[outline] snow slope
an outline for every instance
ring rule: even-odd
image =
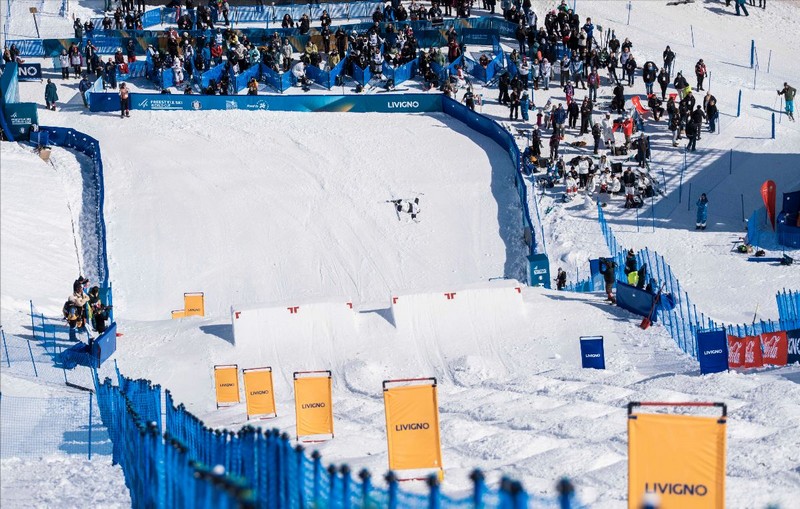
[[[269,363],[277,370],[278,417],[267,424],[293,433],[291,372],[300,368],[333,369],[336,439],[320,447],[326,460],[381,472],[387,467],[380,381],[405,374],[439,377],[447,492],[467,489],[467,471],[479,465],[495,483],[502,471],[520,479],[532,493],[552,493],[555,480],[565,474],[575,480],[581,500],[603,507],[624,507],[627,465],[624,405],[631,400],[721,400],[729,403],[727,506],[763,507],[772,501],[791,508],[800,494],[800,374],[797,367],[703,376],[658,326],[642,333],[636,319],[594,297],[524,289],[518,310],[489,314],[467,307],[445,319],[419,308],[394,328],[383,311],[357,314],[355,330],[343,335],[292,336],[286,323],[269,330],[264,344],[234,344],[227,306],[300,305],[331,297],[353,298],[361,311],[388,309],[390,295],[426,294],[422,301],[499,276],[519,276],[513,235],[499,226],[517,218],[509,165],[495,146],[442,116],[296,115],[271,112],[135,113],[130,120],[81,113],[74,96],[63,112],[40,111],[42,124],[73,126],[100,139],[105,163],[110,262],[122,330],[117,358],[123,373],[160,382],[207,423],[235,428],[244,422],[243,408],[213,408],[212,364],[235,362],[245,367]],[[782,34],[797,32],[797,5],[773,1],[765,14],[753,8],[748,19],[728,15],[721,1],[667,7],[666,2],[633,2],[632,26],[625,26],[625,2],[577,2],[580,14],[633,39],[637,61],[659,60],[665,43],[678,52],[678,69],[690,70],[697,58],[704,58],[712,73],[711,89],[722,105],[722,135],[704,135],[678,192],[684,155],[670,146],[663,123],[646,127],[654,144],[654,172],[667,182],[667,196],[642,211],[638,230],[635,215],[612,202],[605,212],[625,246],[655,248],[664,254],[699,309],[717,320],[750,321],[756,303],[765,317],[776,317],[773,294],[779,287],[800,288],[798,271],[748,263],[728,250],[741,231],[741,194],[745,201],[745,217],[759,204],[758,184],[771,177],[782,191],[798,187],[798,129],[782,117],[775,141],[769,139],[769,115],[780,107],[774,91],[785,79],[796,85],[792,53]],[[6,157],[25,156],[3,143],[3,326],[22,329],[28,297],[59,303],[75,269],[73,239],[49,207],[67,200],[54,195],[34,209],[23,184],[16,184],[20,194],[6,194]],[[560,205],[548,194],[540,202],[552,268],[562,265],[571,276],[590,257],[606,254],[592,200]],[[604,334],[608,369],[603,372],[579,369],[578,336]],[[206,290],[209,316],[202,319],[162,320],[179,302],[182,291]],[[398,221],[386,199],[424,191],[420,224]],[[691,229],[694,211],[687,203],[690,193],[709,192],[711,227],[703,233]],[[52,240],[63,260],[56,265],[26,263]],[[757,38],[762,68],[755,91],[748,60],[750,38]],[[508,111],[493,102],[497,90],[488,90],[483,112],[504,120]],[[42,85],[21,84],[22,98],[41,102]],[[41,218],[41,236],[26,244],[29,217]],[[564,93],[535,91],[537,106]],[[744,88],[743,116],[733,118],[739,88]],[[7,223],[7,205],[27,213]],[[29,273],[31,282],[18,280],[7,288],[5,278]],[[770,74],[763,73],[767,50],[773,49]],[[395,150],[403,140],[413,140],[414,149]],[[541,16],[551,2],[533,2]],[[309,154],[323,162],[317,170],[308,161]],[[266,151],[271,155],[260,160],[250,155]],[[726,160],[735,150],[732,174]],[[59,478],[58,468],[45,478]]]

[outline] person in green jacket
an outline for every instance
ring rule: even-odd
[[[56,111],[56,102],[58,98],[56,86],[49,78],[45,89],[45,97],[46,107],[51,110]]]
[[[785,81],[783,89],[778,91],[778,95],[784,95],[785,99],[785,110],[789,119],[793,121],[795,120],[793,115],[794,111],[793,103],[796,93],[796,89],[790,86]]]

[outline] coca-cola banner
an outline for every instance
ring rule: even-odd
[[[782,366],[787,364],[788,348],[788,340],[786,331],[779,331],[770,333],[762,333],[760,336],[764,364]]]
[[[786,332],[788,345],[787,363],[792,364],[796,362],[800,362],[800,329],[794,329]]]
[[[730,368],[751,368],[763,366],[761,347],[761,341],[759,336],[749,336],[742,338],[728,335],[728,359]]]

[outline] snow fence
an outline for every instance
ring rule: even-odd
[[[161,412],[162,393],[160,387],[146,380],[131,380],[117,372],[118,386],[109,378],[97,383],[97,397],[101,415],[113,441],[113,461],[121,465],[129,488],[133,507],[196,507],[201,502],[210,507],[261,507],[275,509],[310,507],[323,508],[483,508],[520,509],[530,507],[579,508],[569,481],[559,482],[561,496],[548,498],[527,494],[519,482],[504,478],[496,489],[487,486],[479,470],[472,472],[473,492],[461,497],[451,497],[442,493],[436,475],[428,479],[426,494],[402,491],[396,476],[390,471],[385,477],[386,487],[375,486],[370,473],[364,469],[355,475],[347,464],[323,466],[322,456],[315,451],[308,455],[302,445],[294,446],[286,433],[246,426],[236,432],[209,428],[182,405],[176,405],[169,391],[164,390],[165,412]]]

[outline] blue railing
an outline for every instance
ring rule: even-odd
[[[129,488],[133,507],[195,507],[202,503],[207,507],[320,508],[447,508],[518,509],[532,507],[579,508],[572,489],[561,490],[558,496],[544,497],[527,494],[520,483],[505,478],[496,489],[488,487],[479,471],[472,473],[472,492],[458,498],[443,494],[435,475],[427,481],[427,493],[410,493],[400,489],[397,477],[391,472],[385,476],[386,487],[375,486],[370,473],[364,470],[355,475],[347,465],[325,466],[318,452],[307,454],[301,445],[294,446],[286,433],[246,426],[235,432],[210,428],[181,405],[176,406],[169,391],[163,391],[166,401],[165,428],[161,428],[161,388],[145,380],[131,380],[118,373],[119,386],[114,386],[109,378],[97,385],[97,397],[101,415],[112,437],[114,462],[121,465]]]
[[[800,291],[787,291],[784,287],[783,291],[776,294],[776,298],[779,315],[779,324],[780,330],[788,330],[800,328]]]

